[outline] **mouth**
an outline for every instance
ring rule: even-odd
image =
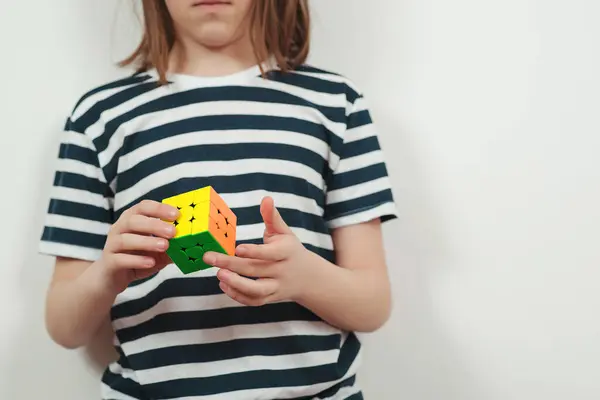
[[[204,6],[208,7],[213,6],[218,6],[231,5],[231,1],[219,0],[200,0],[193,3],[193,7],[200,7]]]

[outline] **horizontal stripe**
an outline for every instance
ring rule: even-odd
[[[338,95],[330,95],[303,88],[297,86],[289,85],[270,80],[258,80],[253,83],[253,87],[259,90],[262,98],[270,102],[293,104],[308,104],[317,109],[331,120],[342,122],[345,111],[345,98]],[[295,99],[292,101],[288,100]]]
[[[140,84],[131,86],[116,92],[110,96],[101,100],[97,100],[88,110],[77,118],[75,122],[81,131],[92,135],[95,140],[96,136],[88,130],[92,125],[100,121],[101,115],[105,117],[107,113],[106,111],[130,101],[146,93],[154,90],[158,87],[156,82],[145,82]],[[96,145],[97,150],[101,150],[97,144]],[[104,117],[103,121],[107,121]]]
[[[328,156],[330,150],[325,140],[303,133],[278,130],[231,130],[227,131],[219,130],[210,131],[203,128],[199,131],[179,134],[177,140],[167,137],[142,145],[135,143],[135,147],[119,157],[118,164],[118,174],[136,166],[143,161],[169,151],[193,146],[228,145],[237,145],[258,143],[263,144],[284,144],[302,148],[317,154],[325,160]]]
[[[113,305],[115,306],[139,299],[145,296],[160,286],[162,282],[174,278],[181,278],[185,275],[173,264],[169,264],[159,272],[146,278],[131,282],[126,290],[118,294]],[[189,278],[193,276],[194,278],[209,277],[215,277],[216,275],[213,269],[208,269],[186,276]]]
[[[378,151],[373,151],[355,156],[341,159],[338,168],[336,169],[336,173],[339,174],[356,170],[384,162],[383,152],[380,150]]]
[[[297,197],[311,200],[317,208],[323,209],[325,204],[325,195],[324,191],[308,183],[300,177],[295,177],[262,173],[247,173],[243,172],[239,175],[224,176],[217,174],[199,177],[194,175],[187,178],[166,179],[162,182],[155,182],[156,188],[138,197],[132,196],[129,203],[115,202],[116,218],[125,210],[136,204],[143,199],[149,199],[157,201],[179,194],[207,186],[212,186],[224,199],[227,204],[233,209],[249,205],[260,205],[260,200],[256,201],[256,193],[271,194],[279,206],[279,201],[285,201],[284,195],[290,198]],[[248,197],[248,203],[243,202],[246,193],[255,194]]]
[[[326,364],[325,361],[329,361],[329,364],[335,362],[335,355],[339,354],[335,349],[323,352],[301,353],[293,355],[277,356],[263,356],[241,357],[234,360],[215,360],[210,363],[187,364],[183,363],[160,368],[156,368],[149,370],[145,370],[138,372],[145,382],[158,383],[186,379],[217,377],[232,374],[239,374],[251,370],[259,370],[264,367],[270,371],[281,371],[289,369],[292,365],[295,369],[318,367]]]
[[[368,211],[383,204],[393,204],[391,193],[391,190],[386,190],[370,195],[361,197],[357,199],[338,203],[331,205],[327,210],[325,217],[329,222],[330,229],[332,225],[332,221],[345,216],[353,215],[357,218],[362,219],[366,215],[371,215]],[[392,218],[385,218],[386,221]]]
[[[237,110],[246,116],[278,117],[298,120],[308,122],[320,122],[326,130],[316,131],[311,131],[320,141],[327,141],[326,131],[340,136],[345,128],[345,123],[330,121],[317,110],[306,105],[269,104],[246,101],[221,101],[198,104],[190,104],[174,109],[159,110],[148,114],[143,114],[123,123],[119,127],[120,135],[110,135],[109,142],[105,150],[98,155],[104,166],[110,162],[121,147],[124,139],[139,132],[142,126],[144,132],[151,131],[178,121],[192,120],[203,121],[200,117],[215,116],[227,116],[232,114],[232,110]],[[203,131],[208,131],[209,129],[199,124]],[[153,138],[154,142],[159,139]]]
[[[106,197],[112,197],[112,192],[105,182],[103,182],[95,177],[89,177],[81,175],[76,172],[64,172],[58,171],[55,173],[54,184],[54,188],[60,187],[64,187],[82,191],[86,191]],[[78,199],[79,195],[74,198]]]
[[[316,103],[307,98],[299,97],[287,91],[283,91],[264,86],[260,87],[228,86],[224,87],[205,87],[169,95],[161,95],[156,98],[145,102],[127,112],[116,115],[106,115],[104,121],[109,120],[103,127],[103,134],[96,139],[96,147],[100,153],[108,148],[112,136],[120,126],[129,121],[140,116],[154,113],[158,111],[170,110],[189,105],[224,101],[251,101],[259,103],[271,103],[313,107],[333,122],[343,123],[345,118],[343,109],[337,108],[332,108],[338,101],[333,97],[321,96],[317,94],[312,96]],[[118,114],[115,110],[111,114]],[[324,106],[318,103],[327,103]]]
[[[119,91],[124,89],[146,81],[150,79],[150,76],[146,74],[139,74],[141,75],[130,76],[99,86],[87,92],[79,99],[74,108],[75,108],[74,118],[78,118],[80,116],[76,113],[83,113],[98,101],[110,96]]]
[[[263,388],[263,396],[268,395],[264,388],[311,387],[320,383],[340,381],[350,369],[356,356],[359,352],[361,344],[355,339],[346,341],[343,349],[347,357],[341,357],[338,363],[313,367],[279,370],[251,370],[243,372],[204,378],[173,379],[169,381],[145,385],[144,388],[152,398],[161,399],[174,398],[186,396],[204,396],[214,394],[219,394],[226,398],[225,393],[258,388]],[[284,393],[277,393],[268,398],[281,398]]]
[[[346,130],[344,134],[344,143],[351,143],[372,137],[376,137],[377,133],[373,124],[365,125]]]
[[[205,131],[212,132],[216,130],[223,131],[246,131],[251,134],[255,131],[273,131],[294,132],[304,134],[327,143],[330,136],[322,125],[313,121],[301,119],[297,117],[254,115],[234,114],[230,112],[226,115],[210,115],[172,121],[157,127],[137,132],[128,136],[124,142],[125,150],[124,155],[129,152],[128,143],[135,143],[136,148],[167,138],[177,138],[178,135],[193,132],[197,133]]]
[[[371,124],[372,120],[370,114],[367,110],[362,110],[364,111],[359,111],[352,114],[348,117],[347,122],[347,129],[353,129],[367,125]]]
[[[97,180],[104,183],[107,182],[103,175],[101,169],[89,163],[71,159],[59,158],[57,161],[56,171],[62,173],[67,173],[79,175],[89,178]]]
[[[104,187],[102,184],[94,185],[93,190],[90,189],[91,183],[85,181],[89,178],[84,178],[78,182],[84,182],[83,184],[79,185],[73,182],[78,180],[78,176],[73,175],[70,177],[62,176],[62,179],[59,177],[60,183],[51,188],[51,199],[67,202],[74,202],[91,206],[109,211],[111,209],[112,199],[105,197],[101,194],[99,194],[97,190]]]
[[[254,395],[262,396],[259,398],[291,398],[297,394],[304,393],[311,390],[321,383],[329,383],[338,376],[336,364],[322,366],[282,370],[251,370],[244,372],[205,378],[174,379],[169,381],[145,385],[144,389],[155,399],[188,398],[195,396],[205,400],[205,396],[218,395],[214,398],[229,399],[245,398],[250,395],[246,390],[261,389]],[[234,395],[226,396],[231,392],[239,392]]]
[[[318,205],[316,201],[312,198],[290,193],[264,190],[253,190],[249,191],[244,191],[240,193],[222,193],[220,194],[224,199],[226,203],[238,213],[240,213],[242,208],[247,207],[256,207],[260,205],[262,201],[267,195],[274,199],[275,205],[278,209],[293,209],[300,212],[317,216],[322,216],[324,211],[322,207]]]
[[[322,214],[313,214],[309,212],[299,210],[293,207],[286,207],[278,202],[277,207],[283,220],[292,228],[297,229],[302,229],[311,233],[315,233],[325,235],[330,234],[323,223]],[[240,208],[235,208],[235,213],[238,218],[238,227],[240,225],[239,221],[243,221],[244,226],[259,224],[263,227],[259,228],[264,230],[264,220],[260,211],[260,203],[255,206]],[[251,236],[241,240],[255,239]],[[323,243],[323,238],[318,242]],[[263,237],[261,232],[259,237]]]
[[[90,221],[111,224],[112,222],[112,216],[111,211],[104,208],[99,207],[74,201],[51,199],[48,210],[48,214],[55,215],[59,215],[77,218]]]
[[[157,305],[161,300],[171,297],[206,296],[222,294],[217,278],[215,276],[207,277],[196,277],[188,278],[179,276],[175,268],[172,268],[168,271],[160,271],[168,275],[159,280],[155,281],[156,285],[149,284],[144,287],[136,287],[137,298],[132,298],[128,301],[123,298],[115,303],[111,311],[111,317],[114,320],[139,314]]]
[[[370,136],[370,137],[345,143],[342,155],[343,159],[347,159],[369,153],[381,151],[378,139],[376,136]]]
[[[100,147],[101,144],[109,143],[112,137],[117,133],[117,129],[107,129],[110,125],[111,121],[126,113],[136,109],[141,105],[168,95],[173,94],[167,87],[164,86],[150,90],[145,90],[130,97],[127,101],[111,104],[111,106],[104,109],[101,113],[102,118],[98,119],[90,125],[85,126],[85,133],[92,138],[99,153],[105,150],[105,147]]]
[[[158,315],[174,312],[183,312],[221,309],[231,307],[239,307],[239,304],[226,295],[221,293],[211,295],[176,297],[163,298],[154,305],[141,312],[129,316],[121,317],[117,314],[113,312],[113,326],[117,329],[122,329],[131,326],[135,326],[148,321]]]
[[[182,400],[237,400],[241,394],[244,399],[276,399],[281,400],[285,399],[302,400],[315,400],[320,399],[324,396],[334,396],[343,389],[347,387],[355,384],[356,377],[348,374],[349,377],[339,381],[320,383],[308,386],[300,387],[296,386],[288,387],[276,387],[252,389],[202,396],[188,396],[179,398]],[[333,397],[326,397],[329,399],[341,400],[341,399]],[[305,396],[308,392],[309,396]]]
[[[38,245],[38,251],[40,254],[58,257],[64,257],[88,261],[92,262],[98,260],[102,254],[102,248],[90,247],[82,246],[82,243],[62,243],[54,241],[54,237],[48,236],[48,239],[41,239]]]
[[[252,160],[193,162],[175,164],[156,173],[143,176],[135,184],[131,182],[123,183],[119,180],[119,196],[115,203],[115,207],[118,211],[122,206],[132,203],[161,186],[184,178],[208,178],[217,176],[222,177],[235,177],[240,180],[244,180],[244,175],[251,174],[272,174],[265,179],[269,180],[278,175],[275,171],[285,171],[286,178],[290,177],[305,181],[323,191],[324,186],[323,177],[312,169],[302,164],[285,160],[259,159]]]
[[[71,146],[71,145],[89,149],[95,151],[95,148],[89,137],[83,133],[71,130],[73,128],[70,122],[67,122],[65,129],[62,133],[61,138],[61,145]],[[93,157],[96,158],[95,152]]]
[[[167,332],[143,336],[137,339],[129,341],[122,345],[133,360],[137,354],[152,354],[156,350],[173,348],[182,345],[192,346],[197,345],[207,345],[228,342],[235,340],[247,340],[273,337],[304,336],[318,337],[319,336],[328,337],[332,335],[339,335],[339,330],[322,321],[286,321],[282,322],[269,322],[252,325],[239,325],[232,327],[223,327],[207,329],[193,329]],[[186,308],[182,302],[178,302],[171,312],[179,312]],[[119,325],[124,321],[118,321]]]
[[[99,168],[98,160],[95,151],[89,147],[85,147],[73,144],[69,144],[61,143],[59,150],[59,157],[61,158],[79,161],[83,163],[89,164]]]
[[[361,197],[374,194],[386,190],[391,189],[391,184],[389,179],[386,175],[380,178],[366,181],[361,183],[357,183],[351,186],[346,186],[342,188],[329,191],[327,197],[327,201],[329,205],[351,200],[355,200]]]
[[[367,182],[383,179],[389,179],[385,163],[379,163],[345,172],[338,173],[331,179],[329,183],[327,196],[329,196],[333,193],[341,189],[351,188],[357,185],[363,184]]]
[[[210,329],[228,326],[258,324],[264,323],[294,321],[319,321],[318,317],[311,312],[294,303],[276,303],[258,307],[231,307],[226,309],[171,313],[158,315],[151,320],[135,326],[117,330],[120,340],[123,344],[131,340],[139,339],[145,335],[184,330],[205,329]]]
[[[45,225],[49,228],[56,228],[69,229],[96,235],[107,235],[110,229],[111,225],[109,224],[91,220],[55,214],[48,214],[45,219]]]
[[[76,227],[70,227],[74,229],[50,227],[44,227],[41,240],[49,242],[63,243],[66,244],[85,248],[103,250],[106,240],[106,236],[95,234],[82,231],[78,231]]]
[[[296,86],[316,92],[324,94],[328,94],[339,95],[344,93],[344,88],[340,86],[339,82],[323,79],[312,76],[293,73],[284,73],[280,71],[272,71],[268,74],[270,80],[272,80],[290,85]]]
[[[104,168],[108,177],[115,177],[118,171],[125,182],[123,186],[127,187],[130,175],[135,174],[137,170],[129,170],[134,166],[143,168],[141,161],[128,164],[122,163],[120,157],[128,154],[134,143],[136,150],[149,146],[154,148],[155,157],[169,157],[174,160],[187,159],[196,160],[200,157],[205,157],[207,152],[224,161],[243,158],[261,158],[261,152],[252,152],[250,148],[246,153],[240,153],[235,147],[239,148],[251,145],[262,146],[270,155],[281,154],[279,157],[291,158],[294,152],[303,153],[298,155],[304,157],[309,165],[320,173],[324,172],[326,157],[328,153],[323,154],[323,149],[327,147],[327,138],[324,134],[322,125],[297,119],[274,117],[228,115],[230,116],[204,117],[179,121],[150,130],[137,133],[128,138],[110,160],[103,160],[108,163]],[[233,130],[239,138],[246,130],[250,135],[239,144],[227,143],[221,146],[208,143],[200,143],[196,146],[190,145],[183,148],[179,145],[171,151],[161,149],[163,140],[167,137],[170,142],[177,141],[178,135],[192,132],[202,137],[205,129],[205,135],[213,135],[217,138],[221,138],[221,134],[214,135],[215,128],[225,132]],[[279,135],[279,142],[272,144],[267,143],[261,144],[251,131],[271,130],[298,133],[319,139],[322,143],[313,151],[305,146],[289,146],[293,143],[285,143],[285,135]],[[188,156],[178,156],[183,149],[187,151]],[[221,149],[228,149],[227,154],[222,153]],[[254,138],[253,143],[247,142],[250,138]],[[275,144],[281,148],[276,150]],[[149,160],[137,158],[137,160]]]
[[[137,366],[140,379],[144,382],[156,382],[174,379],[178,377],[204,377],[241,372],[248,370],[250,366],[255,365],[260,369],[261,365],[270,369],[286,369],[291,366],[298,367],[308,367],[329,364],[336,361],[339,353],[339,335],[323,336],[302,336],[297,334],[293,336],[272,338],[250,339],[242,339],[205,345],[183,345],[175,347],[165,348],[130,356],[131,365]]]
[[[191,146],[167,151],[140,162],[134,167],[119,174],[119,184],[121,188],[131,187],[138,181],[140,176],[157,174],[166,169],[174,167],[175,163],[182,164],[198,163],[207,166],[201,168],[210,168],[211,163],[218,163],[227,167],[235,168],[235,163],[243,163],[257,169],[266,170],[261,164],[265,160],[272,164],[279,162],[283,163],[282,168],[288,165],[294,165],[302,174],[301,169],[309,168],[314,171],[310,173],[315,176],[313,183],[317,187],[325,172],[322,168],[326,165],[323,158],[317,154],[304,148],[282,144],[248,143],[241,144],[207,145]],[[276,169],[272,171],[281,171]]]

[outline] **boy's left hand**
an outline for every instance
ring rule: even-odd
[[[217,274],[222,291],[237,302],[250,306],[259,306],[278,301],[294,301],[299,298],[303,287],[310,283],[310,272],[315,261],[311,252],[306,249],[282,218],[275,206],[272,198],[266,197],[261,204],[260,211],[265,224],[263,244],[257,245],[244,244],[237,247],[235,256],[231,256],[214,252],[206,253],[204,257],[205,262],[220,269]]]

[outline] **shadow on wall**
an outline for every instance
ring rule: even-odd
[[[444,393],[444,400],[479,400],[484,398],[473,381],[463,357],[436,316],[433,292],[437,275],[448,272],[452,258],[447,230],[442,226],[427,186],[428,178],[419,164],[417,151],[411,143],[411,137],[416,137],[419,133],[399,125],[390,118],[380,114],[376,122],[380,131],[392,133],[380,136],[393,182],[400,218],[385,227],[386,249],[394,296],[394,308],[392,318],[380,332],[364,337],[365,348],[364,365],[360,378],[367,399],[396,400],[401,398],[424,400],[439,400],[439,394]]]
[[[76,351],[66,350],[52,342],[45,329],[44,320],[45,295],[50,281],[54,262],[53,258],[36,255],[37,243],[41,233],[41,226],[47,206],[49,185],[52,181],[53,173],[47,166],[52,165],[56,155],[55,151],[49,151],[44,154],[46,159],[39,163],[41,168],[34,186],[42,189],[37,199],[36,210],[28,224],[29,228],[26,234],[19,243],[31,243],[33,246],[23,246],[22,262],[19,266],[19,297],[20,309],[23,314],[22,323],[7,357],[10,368],[3,377],[7,383],[0,386],[0,399],[30,399],[39,398],[40,393],[45,393],[51,398],[61,393],[61,399],[93,398],[99,389],[99,377],[104,368],[116,356],[111,344],[111,333],[108,324],[88,348]],[[56,136],[49,141],[42,149],[57,149]]]
[[[451,229],[443,225],[443,218],[430,183],[434,178],[427,176],[427,167],[423,164],[417,139],[423,137],[417,124],[411,124],[410,112],[412,105],[404,104],[412,96],[404,94],[417,89],[411,79],[411,52],[418,40],[414,35],[414,26],[419,20],[415,12],[413,2],[403,2],[393,7],[396,12],[389,12],[390,1],[372,0],[368,7],[373,12],[366,12],[364,0],[331,0],[315,3],[315,35],[318,39],[313,45],[313,56],[317,64],[338,71],[354,80],[365,94],[378,130],[392,180],[400,218],[384,226],[387,256],[394,297],[394,309],[391,319],[383,329],[372,335],[360,335],[365,345],[364,362],[359,378],[367,399],[388,400],[408,399],[421,400],[439,400],[442,392],[444,400],[478,400],[486,398],[470,374],[469,366],[437,314],[435,299],[436,285],[453,265]],[[357,49],[360,49],[360,62],[357,61]],[[340,43],[352,43],[352,46],[340,46]],[[360,20],[360,29],[356,29],[356,22]]]
[[[30,166],[38,171],[27,171],[28,180],[27,187],[38,189],[34,199],[28,199],[26,206],[29,210],[23,212],[23,226],[28,229],[15,239],[16,245],[14,259],[19,265],[11,266],[18,269],[18,286],[15,291],[18,296],[14,300],[20,311],[20,325],[16,326],[11,346],[3,357],[2,367],[7,366],[0,377],[0,399],[84,399],[97,397],[99,390],[99,376],[107,363],[115,356],[110,341],[110,329],[105,329],[89,348],[76,351],[66,350],[53,343],[46,332],[44,322],[45,296],[53,269],[53,258],[37,255],[37,244],[41,234],[41,227],[48,204],[48,196],[54,173],[53,169],[58,149],[58,135],[40,134],[40,129],[45,132],[60,132],[64,124],[63,116],[71,110],[61,108],[60,115],[47,116],[50,111],[44,110],[46,121],[37,120],[37,125],[25,121],[24,130],[30,129],[35,132],[37,154],[29,153],[32,158]],[[52,34],[42,38],[39,46],[53,48],[53,59],[48,72],[63,71],[60,79],[69,79],[62,85],[63,93],[72,90],[73,96],[80,96],[90,85],[123,73],[115,69],[111,72],[117,52],[120,57],[124,52],[113,45],[115,33],[120,32],[123,28],[116,30],[115,23],[123,24],[124,15],[117,15],[115,11],[129,12],[128,1],[113,0],[83,4],[74,0],[63,0],[64,7],[49,6],[47,24],[39,28],[51,30]],[[36,93],[53,93],[58,85],[47,78],[34,76],[27,84],[26,90],[34,88]],[[45,98],[35,98],[31,107],[42,107],[51,97]],[[66,108],[75,104],[76,98],[72,98]],[[70,23],[57,28],[64,20]]]

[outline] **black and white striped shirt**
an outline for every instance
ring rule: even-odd
[[[125,209],[144,199],[158,200],[211,184],[238,216],[238,243],[261,243],[264,228],[259,208],[262,197],[272,195],[285,221],[308,249],[335,262],[330,230],[379,218],[386,221],[397,216],[382,150],[364,98],[351,81],[339,75],[305,65],[288,74],[272,69],[264,79],[258,66],[226,77],[169,76],[170,85],[160,86],[155,71],[137,74],[90,91],[78,101],[64,128],[48,212],[40,244],[41,253],[93,261],[99,259],[109,228]],[[115,346],[121,357],[107,368],[102,379],[102,399],[359,399],[363,396],[355,380],[362,347],[355,333],[339,331],[296,303],[271,304],[256,308],[239,305],[220,291],[215,268],[185,276],[172,264],[153,277],[132,284],[117,297],[111,312]]]

